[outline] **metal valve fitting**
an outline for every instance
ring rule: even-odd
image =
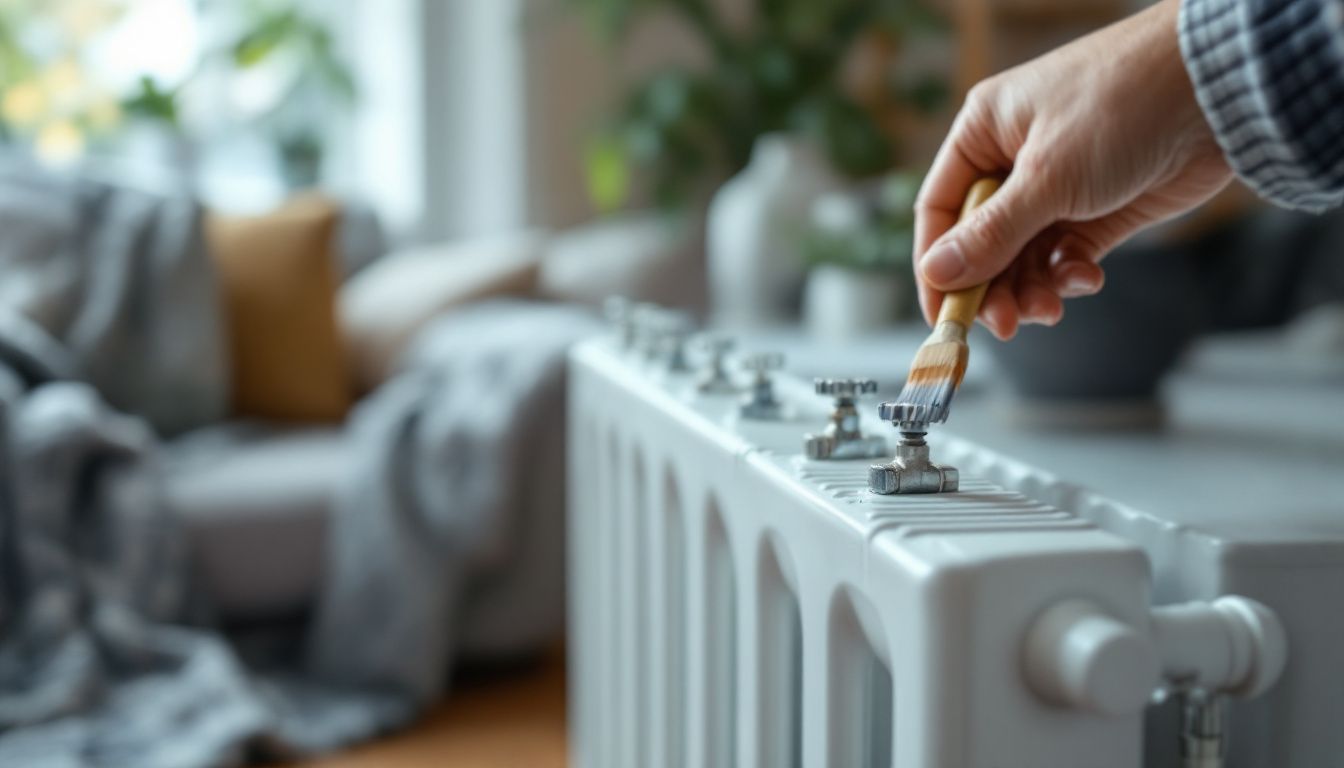
[[[880,436],[864,436],[860,429],[860,417],[855,406],[858,396],[875,392],[877,388],[876,381],[869,379],[815,379],[816,394],[834,398],[834,407],[827,425],[822,433],[806,435],[804,443],[805,455],[816,460],[871,458],[883,455],[887,452],[886,440]]]
[[[636,329],[634,313],[634,303],[624,296],[614,295],[606,298],[603,304],[603,315],[615,332],[621,349],[630,349],[635,343]]]
[[[879,408],[879,416],[885,421],[889,421],[900,430],[901,440],[898,444],[895,457],[890,463],[871,466],[869,472],[869,487],[872,492],[885,495],[902,494],[956,492],[959,487],[959,472],[955,468],[934,463],[929,459],[929,449],[925,439],[932,414],[928,406],[896,403],[883,403]]]
[[[783,354],[775,352],[750,354],[741,361],[742,368],[754,374],[748,392],[739,409],[740,415],[744,418],[756,420],[776,420],[782,417],[783,406],[775,397],[771,373],[782,368],[784,363]]]
[[[683,311],[673,310],[665,310],[655,320],[659,337],[658,352],[668,372],[681,373],[691,370],[686,353],[687,341],[693,332],[694,324],[689,314]]]
[[[651,363],[660,363],[670,372],[683,372],[689,370],[686,354],[686,342],[695,327],[691,317],[686,311],[667,309],[654,304],[642,303],[634,306],[630,311],[632,319],[632,347],[642,358]]]
[[[894,494],[938,493],[957,491],[959,486],[959,472],[955,468],[932,463],[929,458],[929,450],[923,433],[902,433],[902,439],[897,446],[895,459],[886,464],[869,466],[869,487],[872,492],[885,495]]]
[[[660,352],[661,343],[662,318],[665,310],[656,304],[648,303],[636,303],[629,311],[632,339],[631,348],[641,357],[646,360],[654,360]]]
[[[906,403],[884,402],[879,405],[878,412],[880,419],[891,423],[902,432],[908,432],[927,433],[929,425],[932,423],[934,414],[932,407],[925,405],[919,405]]]
[[[697,345],[704,352],[705,360],[697,386],[698,391],[704,394],[734,394],[740,389],[728,374],[725,363],[727,355],[734,349],[735,343],[732,338],[720,335],[704,335],[699,338]]]

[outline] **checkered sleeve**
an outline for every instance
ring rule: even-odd
[[[1344,0],[1182,0],[1179,22],[1180,46],[1198,99],[1233,170],[1261,196],[1283,206],[1316,212],[1344,205]]]

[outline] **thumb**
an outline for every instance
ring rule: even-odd
[[[926,281],[935,288],[944,291],[961,289],[987,282],[1005,270],[1022,251],[1028,242],[1058,218],[1055,208],[1043,189],[1044,185],[1031,181],[1021,173],[1014,173],[996,194],[965,217],[931,246],[921,261],[921,272]]]

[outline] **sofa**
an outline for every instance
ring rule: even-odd
[[[703,303],[702,258],[695,229],[658,215],[636,215],[599,222],[555,235],[536,231],[395,250],[385,254],[342,254],[343,272],[337,311],[360,396],[367,399],[396,378],[399,358],[425,325],[497,300],[574,303],[596,307],[606,295],[616,294],[693,307]],[[197,429],[173,439],[169,446],[165,493],[174,512],[187,529],[195,572],[225,623],[247,625],[292,619],[310,609],[323,575],[328,518],[342,478],[351,471],[352,453],[344,423],[300,425],[232,421]],[[460,656],[466,661],[517,658],[543,649],[560,635],[564,618],[564,493],[564,430],[553,430],[531,454],[534,482],[510,558],[480,577],[462,614]],[[370,243],[377,239],[346,234],[340,242]]]

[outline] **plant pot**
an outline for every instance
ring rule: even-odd
[[[894,324],[905,311],[904,277],[899,273],[852,269],[824,263],[813,268],[807,278],[803,301],[805,326],[814,337],[831,341],[841,341],[868,334]]]
[[[972,347],[989,350],[1012,395],[1005,403],[1005,415],[1014,423],[1048,427],[1081,428],[1148,427],[1162,422],[1160,384],[1201,328],[1207,315],[1191,259],[1178,248],[1132,244],[1106,258],[1107,283],[1099,295],[1067,302],[1064,320],[1056,327],[1025,326],[1011,342],[998,343],[980,328]]]
[[[773,134],[758,139],[747,167],[723,185],[710,202],[706,227],[710,308],[716,323],[730,327],[761,327],[797,320],[806,264],[799,245],[814,201],[821,194],[843,186],[817,148],[804,140],[787,135]]]

